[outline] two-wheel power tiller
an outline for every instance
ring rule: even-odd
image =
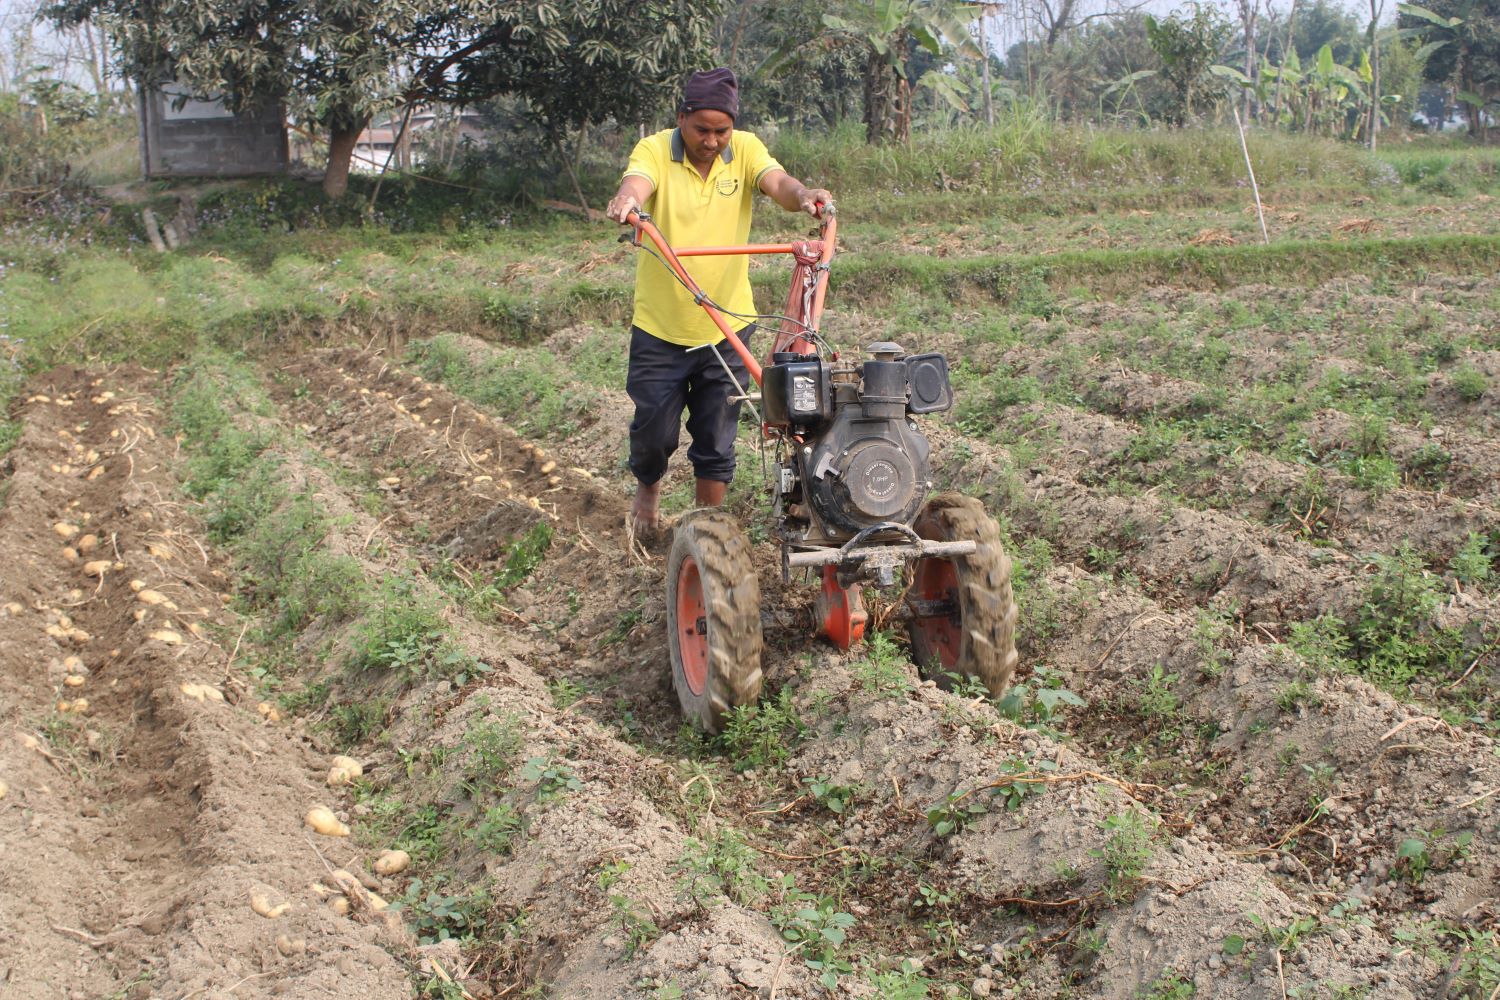
[[[908,354],[896,343],[872,343],[861,360],[831,351],[819,328],[835,246],[836,218],[832,204],[820,206],[820,238],[790,243],[672,249],[645,213],[631,213],[635,244],[658,256],[716,323],[760,389],[742,388],[744,399],[758,405],[764,436],[775,448],[773,507],[784,581],[799,569],[821,578],[816,611],[818,631],[844,650],[861,641],[868,619],[861,592],[865,580],[886,588],[903,584],[901,602],[915,663],[940,683],[965,676],[979,679],[997,699],[1009,684],[1017,659],[1014,638],[1017,611],[997,525],[976,499],[952,492],[931,496],[929,445],[914,417],[951,409],[953,397],[946,358],[940,354]],[[666,574],[667,629],[673,681],[686,717],[708,732],[718,732],[732,707],[754,703],[762,685],[760,594],[748,538],[735,519],[717,508],[687,513],[674,530]],[[794,259],[791,288],[766,364],[759,364],[681,262],[696,255],[789,253]]]

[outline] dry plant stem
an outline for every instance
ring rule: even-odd
[[[1165,616],[1158,615],[1153,611],[1147,611],[1136,617],[1126,627],[1110,644],[1093,667],[1094,672],[1100,669],[1130,632],[1148,619],[1152,621],[1169,621]]]
[[[1306,830],[1314,823],[1325,815],[1328,808],[1335,801],[1335,797],[1327,797],[1315,805],[1311,816],[1292,827],[1279,839],[1274,844],[1250,850],[1229,852],[1235,856],[1252,856],[1269,853],[1278,853],[1291,840]],[[1335,841],[1335,857],[1337,850]]]
[[[1475,798],[1459,805],[1458,809],[1466,808],[1477,804],[1500,792],[1500,788],[1495,788],[1483,793]]]
[[[103,939],[81,930],[49,923],[52,930],[65,936],[94,947],[98,947],[108,943]]]
[[[1287,996],[1282,957],[1279,947],[1275,953],[1276,962],[1279,985],[1281,990],[1282,1000],[1286,1000]]]
[[[977,792],[1017,784],[1049,784],[1072,781],[1092,780],[1108,784],[1117,788],[1134,798],[1140,798],[1137,790],[1148,789],[1160,791],[1162,787],[1154,784],[1124,782],[1093,771],[1080,771],[1071,774],[1061,775],[1040,774],[1035,772],[1025,772],[972,788],[952,800],[953,804],[960,802]]]
[[[749,845],[761,853],[784,860],[795,860],[799,861],[812,860],[817,860],[848,851],[860,852],[860,848],[852,845],[843,845],[818,854],[810,855],[799,855],[787,854],[754,845]]]

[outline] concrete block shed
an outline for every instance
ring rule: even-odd
[[[238,114],[227,110],[219,99],[191,97],[173,83],[139,88],[139,117],[143,174],[148,178],[185,177],[237,177],[286,173],[290,161],[284,108],[278,103]]]

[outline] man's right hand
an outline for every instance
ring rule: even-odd
[[[640,204],[634,196],[629,194],[617,194],[607,205],[606,214],[609,218],[624,225],[628,220],[630,212],[639,210]]]

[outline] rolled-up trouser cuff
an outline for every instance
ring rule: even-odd
[[[639,482],[650,486],[665,474],[669,457],[679,446],[683,410],[687,410],[687,428],[691,439],[688,456],[697,478],[731,482],[735,471],[735,437],[741,404],[727,402],[751,384],[742,360],[722,341],[717,347],[740,385],[733,383],[710,348],[689,349],[663,340],[632,326],[627,392],[636,407],[631,426],[629,467]],[[753,323],[737,334],[748,345],[755,328]]]

